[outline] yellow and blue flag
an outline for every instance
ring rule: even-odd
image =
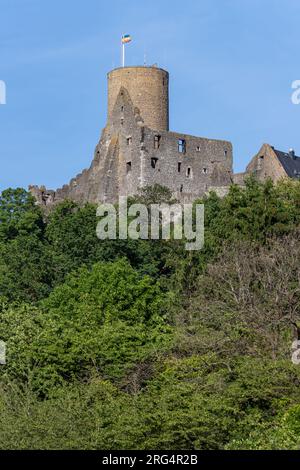
[[[130,35],[126,34],[127,35],[123,35],[122,38],[122,44],[124,44],[128,43],[132,41],[132,39]]]

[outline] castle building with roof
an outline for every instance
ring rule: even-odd
[[[234,181],[238,184],[242,184],[245,179],[248,175],[253,175],[260,181],[264,181],[270,177],[275,183],[284,178],[300,179],[300,157],[296,156],[295,152],[292,148],[287,152],[277,150],[272,146],[268,144],[264,144],[259,151],[251,160],[246,169],[245,173],[242,173],[234,175]]]

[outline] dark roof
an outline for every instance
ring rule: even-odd
[[[273,148],[273,149],[284,169],[288,176],[292,178],[300,178],[300,157],[296,156],[292,152],[288,153],[277,150]]]

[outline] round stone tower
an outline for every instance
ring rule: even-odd
[[[153,66],[149,67],[143,66],[128,67],[113,69],[108,75],[108,121],[110,120],[117,97],[121,88],[124,87],[128,91],[134,106],[139,108],[141,116],[146,126],[154,130],[169,131],[169,75],[167,71]]]

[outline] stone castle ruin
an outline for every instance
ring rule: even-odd
[[[143,187],[158,184],[168,187],[179,201],[190,201],[205,194],[212,189],[222,194],[232,182],[232,146],[230,142],[219,140],[214,140],[177,133],[169,131],[169,75],[167,71],[156,67],[141,66],[118,68],[108,73],[108,101],[107,124],[103,130],[90,168],[73,178],[70,183],[57,190],[49,190],[44,187],[30,186],[30,190],[41,205],[52,205],[67,198],[82,203],[117,202],[120,196],[133,196]]]
[[[30,191],[42,206],[51,206],[63,200],[68,199],[81,203],[117,202],[120,196],[132,196],[137,194],[141,188],[157,184],[168,187],[172,192],[174,197],[181,202],[191,202],[212,190],[221,196],[226,194],[232,182],[242,186],[247,176],[253,173],[260,181],[270,178],[277,182],[281,177],[300,178],[300,159],[292,149],[287,153],[276,150],[273,146],[265,144],[250,162],[244,173],[233,174],[233,159],[232,144],[228,141],[208,139],[169,131],[169,76],[168,72],[155,66],[137,66],[113,69],[108,75],[108,101],[107,122],[95,151],[94,158],[90,167],[82,172],[61,188],[56,190],[49,190],[44,187],[30,186]]]

